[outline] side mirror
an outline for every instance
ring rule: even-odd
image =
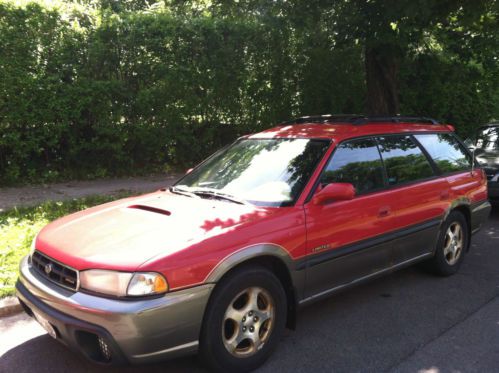
[[[349,183],[332,183],[327,185],[322,189],[316,193],[312,199],[312,203],[316,205],[324,204],[329,201],[341,201],[350,200],[355,197],[355,189],[353,185]]]

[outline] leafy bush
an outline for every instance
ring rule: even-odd
[[[246,133],[262,129],[297,115],[363,112],[365,105],[365,81],[362,48],[357,45],[337,45],[331,36],[327,17],[305,18],[300,14],[295,21],[281,16],[252,13],[218,17],[199,11],[187,16],[160,6],[155,10],[146,9],[146,2],[101,2],[83,2],[59,1],[60,8],[50,10],[34,3],[21,7],[0,1],[0,184],[47,181],[62,178],[87,178],[147,172],[189,166],[205,157],[215,149]],[[427,51],[402,65],[401,102],[405,113],[423,114],[449,120],[465,129],[498,114],[498,74],[470,64],[463,64]]]

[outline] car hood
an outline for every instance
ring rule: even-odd
[[[158,255],[167,256],[196,244],[207,238],[222,234],[236,227],[268,215],[270,210],[249,205],[245,205],[219,200],[195,198],[174,194],[170,192],[157,192],[149,195],[122,200],[99,206],[67,216],[48,225],[39,233],[35,245],[37,249],[50,257],[78,270],[93,268],[135,271],[141,264]]]

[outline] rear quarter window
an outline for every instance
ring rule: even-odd
[[[444,173],[469,170],[471,167],[471,158],[470,156],[456,138],[452,134],[444,133],[442,134],[421,134],[415,135],[415,137],[427,151],[439,169]]]

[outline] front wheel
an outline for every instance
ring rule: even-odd
[[[279,341],[285,326],[286,316],[286,295],[278,278],[269,271],[260,267],[247,267],[237,270],[219,283],[215,289],[206,312],[201,337],[200,353],[202,358],[213,371],[236,372],[251,371],[264,363]]]
[[[468,240],[468,224],[463,214],[457,211],[453,211],[449,215],[445,222],[443,223],[440,235],[437,244],[435,256],[429,262],[430,268],[437,274],[444,276],[448,276],[457,272],[463,260],[467,246]]]

